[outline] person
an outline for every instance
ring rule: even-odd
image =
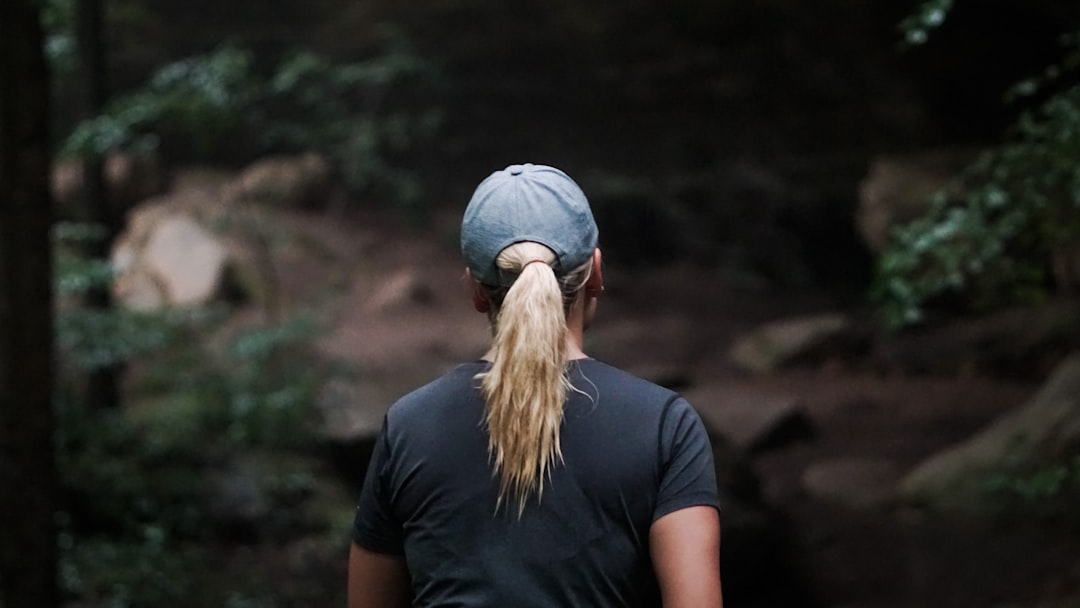
[[[700,418],[682,396],[587,356],[582,350],[583,333],[594,318],[603,283],[597,227],[584,192],[567,174],[550,166],[523,164],[497,171],[479,184],[464,213],[460,240],[475,309],[488,315],[494,332],[491,348],[480,360],[463,364],[393,404],[385,417],[358,500],[348,570],[349,608],[413,606],[538,607],[721,607],[719,502],[710,444]]]

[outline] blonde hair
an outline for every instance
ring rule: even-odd
[[[493,362],[489,371],[479,375],[485,406],[485,421],[489,435],[489,455],[500,480],[496,510],[508,499],[516,501],[520,517],[530,495],[535,492],[538,500],[542,497],[545,477],[562,457],[559,436],[567,388],[566,315],[592,270],[592,260],[558,279],[550,264],[556,259],[553,251],[536,242],[520,242],[505,248],[497,257],[496,264],[500,269],[518,276],[509,287],[487,287],[494,333],[492,352]]]

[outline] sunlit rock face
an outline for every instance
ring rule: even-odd
[[[112,261],[119,274],[113,289],[118,301],[127,307],[139,310],[153,310],[171,306],[187,306],[208,303],[219,291],[228,261],[227,250],[210,232],[191,217],[183,214],[159,214],[156,218],[141,230],[131,231],[125,234],[114,249]]]

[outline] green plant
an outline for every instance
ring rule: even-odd
[[[948,296],[978,311],[1013,303],[1028,303],[1044,298],[1051,288],[1050,265],[1055,253],[1080,239],[1080,85],[1070,84],[1065,76],[1080,70],[1080,34],[1067,37],[1063,60],[1037,77],[1018,83],[1009,93],[1009,98],[1030,97],[1037,93],[1046,96],[1042,103],[1023,113],[1002,143],[985,151],[950,186],[934,196],[925,215],[895,230],[890,244],[879,258],[871,297],[880,304],[888,327],[898,328],[924,320],[927,308]],[[923,4],[917,13],[903,23],[909,43],[921,44],[929,30],[941,23],[952,1],[935,0]]]
[[[944,23],[947,16],[954,4],[954,0],[925,0],[915,10],[901,21],[899,26],[906,44],[914,46],[924,44],[929,38],[930,33]]]
[[[989,500],[996,503],[998,510],[1006,513],[1013,511],[1030,514],[1046,519],[1068,520],[1074,524],[1080,524],[1074,509],[1077,500],[1080,496],[1080,455],[1032,468],[998,471],[988,476],[984,484]]]
[[[206,55],[188,58],[163,66],[140,89],[112,99],[103,115],[79,124],[65,140],[61,152],[65,156],[101,155],[112,149],[162,146],[174,150],[181,149],[203,161],[247,159],[267,154],[313,150],[323,153],[338,171],[346,186],[355,193],[380,194],[406,208],[417,204],[421,194],[418,178],[396,161],[436,131],[442,119],[439,110],[405,101],[418,98],[435,80],[433,69],[398,41],[383,54],[362,62],[337,64],[311,52],[294,53],[268,72],[258,68],[250,51],[226,45]],[[237,158],[222,158],[223,152]]]
[[[145,398],[161,399],[180,405],[177,411],[189,413],[182,403],[198,404],[190,413],[201,427],[190,430],[220,432],[237,444],[294,444],[306,441],[308,409],[318,385],[334,370],[317,364],[306,347],[321,331],[311,318],[300,316],[239,331],[225,329],[229,311],[223,305],[143,311],[123,309],[93,310],[79,304],[77,296],[92,288],[107,285],[114,275],[108,262],[86,259],[70,244],[101,237],[101,230],[93,226],[64,223],[53,230],[58,262],[54,282],[57,292],[69,302],[59,307],[55,325],[62,366],[82,371],[108,365],[138,361],[135,385]]]
[[[226,135],[233,134],[234,125],[242,121],[245,109],[256,94],[251,72],[251,57],[249,53],[231,48],[223,48],[210,55],[178,61],[162,67],[140,90],[112,99],[103,115],[79,124],[65,140],[61,149],[62,156],[78,157],[92,154],[100,156],[111,150],[122,148],[158,146],[162,130],[185,134],[196,154],[206,154]]]
[[[324,373],[304,346],[318,335],[318,326],[309,319],[301,317],[278,324],[242,332],[234,338],[223,351],[207,359],[209,364],[197,384],[187,386],[213,412],[211,416],[228,441],[243,445],[302,445],[310,439],[311,404]]]
[[[81,538],[64,527],[60,534],[60,583],[66,594],[77,597],[86,604],[106,608],[124,608],[147,605],[175,605],[176,598],[190,597],[193,584],[191,573],[201,557],[198,547],[170,543],[160,528],[147,525],[140,538],[120,542],[99,538]]]
[[[94,309],[83,306],[79,299],[94,288],[108,288],[114,277],[114,269],[108,261],[87,258],[83,253],[85,243],[105,238],[105,228],[90,224],[62,222],[54,226],[52,232],[55,265],[53,278],[54,290],[61,303],[55,321],[56,340],[63,366],[84,371],[122,363],[160,350],[176,339],[184,327],[208,319],[213,311],[204,308],[169,310],[158,312],[145,312],[122,309]]]
[[[78,370],[123,360],[129,364],[124,408],[94,412],[80,406],[74,388],[59,394],[56,450],[63,510],[60,516],[61,583],[66,593],[83,605],[120,607],[171,604],[182,606],[229,605],[291,605],[271,602],[263,587],[247,580],[262,577],[260,563],[236,567],[234,574],[242,583],[218,573],[213,566],[219,530],[209,524],[213,473],[240,458],[260,464],[250,472],[268,506],[259,532],[268,539],[284,541],[329,525],[307,505],[320,490],[308,461],[289,456],[311,447],[312,402],[317,388],[333,370],[311,357],[307,345],[320,334],[318,325],[304,317],[238,330],[230,326],[228,311],[218,307],[136,313],[119,309],[89,315],[76,296],[113,278],[108,263],[79,258],[77,243],[100,237],[101,231],[92,226],[61,224],[53,231],[59,258],[65,259],[54,280],[65,301],[57,310],[58,353],[65,367]]]
[[[411,109],[399,99],[410,90],[421,91],[435,79],[434,71],[398,40],[384,55],[362,62],[339,65],[311,52],[298,52],[287,58],[270,77],[260,118],[262,139],[267,149],[314,149],[323,151],[334,160],[346,184],[355,191],[367,191],[387,188],[392,199],[405,206],[416,205],[421,193],[419,182],[412,173],[395,165],[394,160],[434,134],[441,123],[441,112],[432,108]]]

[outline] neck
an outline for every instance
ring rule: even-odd
[[[567,320],[566,346],[567,350],[567,356],[569,360],[582,359],[587,357],[583,350],[583,338],[585,325],[583,301],[579,300],[571,307]]]

